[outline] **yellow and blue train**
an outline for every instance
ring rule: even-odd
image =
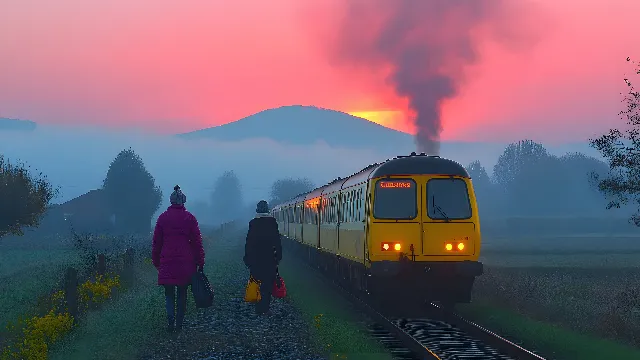
[[[412,153],[369,166],[347,178],[339,178],[328,184],[296,197],[273,208],[272,214],[278,222],[280,231],[306,260],[338,279],[353,290],[397,297],[404,293],[447,305],[470,302],[472,286],[476,277],[483,273],[483,264],[478,261],[481,245],[481,234],[476,198],[469,174],[458,162],[436,156]]]

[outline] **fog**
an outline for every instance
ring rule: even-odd
[[[241,141],[225,142],[203,139],[186,140],[175,137],[155,135],[137,131],[118,131],[101,128],[84,128],[40,125],[32,132],[0,131],[0,153],[13,161],[20,161],[45,174],[55,186],[59,187],[60,193],[55,202],[64,202],[101,186],[110,163],[121,150],[130,147],[139,154],[158,185],[166,192],[179,183],[191,199],[207,197],[216,178],[226,170],[234,170],[242,182],[245,199],[267,198],[270,185],[276,179],[289,176],[310,178],[318,185],[339,176],[343,177],[359,170],[369,164],[405,153],[404,151],[387,152],[379,150],[332,147],[320,142],[303,146],[279,143],[268,139],[253,139]],[[442,156],[453,159],[464,165],[479,159],[491,176],[491,170],[506,144],[490,143],[449,144],[445,142],[442,146]],[[547,147],[550,153],[558,155],[573,151],[589,152],[592,157],[595,152],[586,145],[572,144]]]
[[[209,198],[215,179],[227,170],[234,170],[241,182],[245,199],[268,198],[271,183],[281,177],[309,177],[317,184],[329,181],[335,177],[353,173],[368,164],[381,160],[382,155],[369,150],[360,150],[333,148],[321,143],[304,146],[283,145],[267,139],[257,139],[234,142],[219,142],[207,140],[184,140],[174,137],[147,134],[140,132],[119,132],[93,128],[77,129],[39,126],[37,130],[29,133],[0,132],[0,152],[12,161],[20,161],[45,174],[54,186],[59,186],[60,194],[53,202],[61,203],[83,194],[90,190],[101,187],[110,163],[121,150],[131,147],[143,160],[148,170],[155,178],[167,198],[175,184],[180,184],[190,200],[205,200]]]
[[[307,177],[319,186],[337,177],[347,176],[370,164],[404,153],[401,149],[410,144],[400,144],[397,151],[386,153],[381,150],[333,147],[321,142],[304,145],[283,144],[269,139],[253,139],[229,142],[155,135],[137,131],[117,131],[98,128],[84,128],[57,126],[40,126],[32,132],[0,132],[0,152],[11,161],[21,161],[30,166],[32,170],[43,172],[60,192],[53,202],[61,203],[101,187],[110,163],[121,150],[131,147],[142,159],[164,193],[160,211],[168,205],[168,197],[174,185],[180,184],[191,204],[209,201],[215,180],[227,170],[234,170],[241,183],[244,202],[249,206],[258,199],[269,199],[270,187],[275,180],[286,177]],[[492,169],[507,144],[489,144],[475,143],[449,144],[445,142],[442,146],[442,156],[456,160],[465,166],[478,159],[488,174],[485,182],[472,172],[483,218],[501,218],[513,216],[556,216],[623,217],[629,214],[629,209],[615,211],[605,209],[606,201],[588,181],[588,173],[595,170],[606,174],[606,164],[591,159],[583,163],[549,162],[532,169],[520,185],[509,192],[502,185],[486,183],[492,176]],[[583,152],[590,156],[598,155],[586,144],[567,144],[546,147],[548,152],[559,157],[569,152]],[[556,173],[558,177],[548,178],[547,173]]]

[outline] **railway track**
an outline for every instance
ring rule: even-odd
[[[460,360],[464,359],[483,360],[544,360],[546,359],[484,328],[453,313],[448,313],[435,304],[425,304],[424,312],[429,317],[421,318],[394,317],[380,311],[359,297],[353,294],[335,281],[325,276],[314,266],[306,262],[302,262],[320,275],[323,281],[333,288],[353,304],[360,311],[373,321],[373,325],[369,326],[370,334],[388,348],[395,359],[403,360],[416,359]]]

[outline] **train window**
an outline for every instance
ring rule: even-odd
[[[330,207],[329,210],[329,222],[331,223],[335,222],[333,221],[334,205],[334,199],[332,196],[329,200]]]
[[[354,204],[354,221],[358,221],[359,202],[359,191],[357,190],[355,190],[355,198],[356,200]]]
[[[414,180],[410,179],[381,179],[376,182],[373,209],[373,216],[378,219],[403,219],[408,220],[416,218],[417,214],[417,186]]]
[[[348,195],[347,193],[343,193],[342,198],[343,199],[342,202],[342,222],[347,222],[347,212],[346,212],[348,200]]]
[[[351,193],[349,190],[347,193],[347,200],[345,204],[345,222],[347,222],[347,223],[351,221],[350,216],[350,212],[349,210],[351,202]]]
[[[345,194],[344,211],[344,220],[347,224],[349,221],[349,216],[348,209],[350,201],[350,193],[348,192],[346,193]]]
[[[441,178],[439,179],[432,179],[427,182],[426,189],[427,211],[428,217],[432,219],[445,220],[454,220],[469,219],[472,214],[468,191],[466,182],[462,179],[450,178]]]
[[[351,198],[352,200],[350,208],[350,217],[352,222],[355,222],[356,220],[355,216],[355,212],[357,201],[356,196],[356,192],[357,191],[353,190],[351,192]]]
[[[362,189],[361,187],[358,191],[358,206],[357,217],[357,221],[362,221],[362,215],[361,217],[362,207]]]
[[[314,205],[312,208],[311,216],[312,224],[317,225],[318,225],[319,210],[320,210],[318,205]]]
[[[337,208],[338,210],[337,194],[332,200],[333,205],[332,208],[332,221],[333,223],[337,223]]]
[[[334,199],[335,204],[334,207],[334,218],[336,223],[339,222],[340,222],[340,216],[339,218],[340,210],[340,200],[339,193],[337,193],[335,198]]]
[[[330,223],[330,199],[328,198],[327,197],[326,202],[325,218],[324,221],[326,223]]]

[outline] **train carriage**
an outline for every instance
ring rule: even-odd
[[[466,170],[457,162],[439,157],[413,153],[409,156],[401,156],[379,164],[374,164],[351,176],[333,182],[273,208],[273,214],[278,221],[281,233],[291,241],[306,259],[355,289],[382,297],[389,295],[397,297],[404,293],[424,300],[439,301],[447,305],[470,301],[474,278],[482,274],[482,265],[478,260],[481,242],[480,227],[476,199],[471,180]]]

